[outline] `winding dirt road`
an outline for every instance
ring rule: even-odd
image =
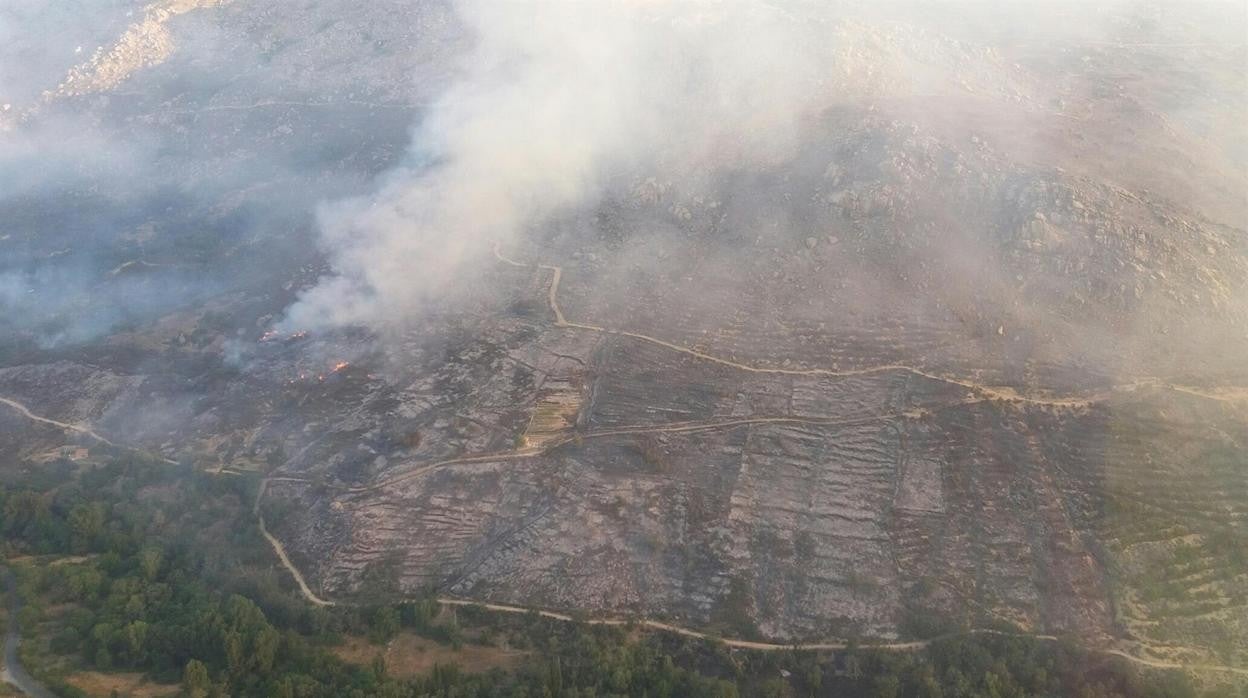
[[[659,346],[703,360],[747,372],[765,374],[806,376],[849,377],[891,372],[901,372],[965,388],[984,398],[1056,407],[1086,407],[1109,398],[1113,393],[1127,392],[1146,387],[1162,388],[1214,401],[1232,403],[1248,401],[1248,388],[1229,388],[1217,393],[1169,383],[1156,378],[1144,378],[1112,387],[1108,391],[1080,396],[1056,397],[1040,397],[1024,396],[1011,387],[986,385],[946,375],[931,373],[917,367],[903,364],[886,364],[861,369],[837,370],[820,368],[790,369],[744,364],[644,334],[590,324],[567,321],[558,303],[558,291],[562,276],[562,268],[556,265],[523,263],[506,257],[495,242],[492,252],[498,261],[518,268],[534,268],[551,271],[551,278],[548,293],[548,302],[557,326],[632,338]]]
[[[13,408],[29,419],[42,423],[83,434],[89,436],[102,443],[109,446],[134,452],[147,456],[155,455],[141,449],[118,444],[87,427],[67,423],[41,416],[32,412],[27,406],[15,400],[0,396],[0,403]],[[162,456],[156,456],[160,461],[173,465],[177,465],[178,461]]]
[[[908,365],[893,364],[848,371],[825,369],[788,369],[751,366],[698,351],[643,334],[568,321],[558,303],[558,292],[563,270],[557,265],[523,263],[504,257],[496,244],[493,253],[499,261],[516,267],[544,269],[552,273],[547,298],[557,326],[629,337],[701,359],[748,372],[793,375],[845,377],[900,371],[966,388],[979,397],[956,404],[986,400],[1016,401],[1057,407],[1083,407],[1108,398],[1109,393],[1063,398],[1041,398],[1018,395],[1012,388],[988,386],[952,377],[934,374]],[[618,435],[661,432],[674,433],[739,427],[763,423],[850,425],[879,420],[918,416],[922,411],[839,420],[785,416],[727,419],[615,428],[566,436],[535,448],[468,456],[435,462],[364,486],[345,489],[348,493],[359,494],[382,489],[443,467],[535,457],[570,442]],[[807,643],[775,643],[717,637],[689,628],[647,619],[625,619],[608,617],[584,618],[534,607],[481,602],[440,596],[437,603],[447,606],[474,606],[495,612],[521,614],[533,613],[552,620],[610,626],[632,625],[697,639],[714,639],[730,647],[760,651],[805,650],[844,650],[850,644],[843,640]],[[253,506],[260,530],[285,568],[290,572],[305,599],[319,606],[332,606],[338,603],[316,595],[288,556],[281,542],[268,531],[259,505],[270,481],[311,482],[303,478],[279,476],[263,479]],[[1248,669],[1213,664],[1184,664],[1138,657],[1120,649],[1092,649],[1152,668],[1223,672],[1248,675]],[[1144,387],[1166,388],[1221,402],[1235,402],[1248,398],[1248,391],[1214,394],[1149,378],[1114,387],[1110,392],[1129,391]],[[973,629],[918,641],[857,644],[860,648],[896,651],[917,651],[943,639],[967,634],[1014,635],[990,629]],[[1036,640],[1057,641],[1056,635],[1023,634]]]
[[[538,268],[552,272],[547,298],[557,326],[623,336],[658,345],[696,358],[753,373],[843,377],[899,371],[967,388],[982,400],[1002,400],[1063,407],[1083,407],[1107,398],[1109,393],[1065,398],[1040,398],[1019,395],[1010,388],[990,386],[927,372],[912,366],[895,364],[845,371],[826,369],[786,369],[746,365],[642,334],[567,321],[557,301],[562,267],[544,264],[526,264],[503,257],[496,244],[493,252],[500,261],[517,267]],[[572,441],[642,433],[676,433],[735,428],[756,424],[801,424],[847,426],[881,420],[919,416],[920,411],[846,419],[812,418],[784,416],[725,419],[623,427],[570,435],[536,448],[470,456],[436,462],[363,486],[344,489],[352,495],[374,491],[446,466],[534,457]],[[844,640],[807,643],[774,643],[716,637],[697,630],[653,620],[603,617],[579,619],[571,615],[538,608],[441,597],[436,600],[446,606],[474,606],[501,613],[536,614],[552,620],[610,626],[632,625],[697,639],[713,639],[734,648],[762,651],[803,650],[842,650],[850,645]],[[290,572],[305,600],[319,606],[335,606],[337,602],[317,596],[290,558],[281,542],[268,530],[260,507],[269,482],[311,483],[310,479],[288,476],[270,476],[260,481],[253,508],[260,532],[273,549],[280,563]],[[1109,392],[1127,391],[1145,387],[1165,388],[1220,402],[1248,401],[1248,390],[1232,389],[1217,394],[1149,378],[1118,386]],[[1098,652],[1113,655],[1151,668],[1225,672],[1248,676],[1248,669],[1221,665],[1176,663],[1138,657],[1119,649],[1093,649]],[[138,451],[115,443],[87,427],[75,425],[37,415],[15,399],[0,397],[0,401],[32,420],[90,436],[106,445]],[[888,643],[859,643],[860,648],[896,651],[917,651],[945,638],[968,634],[1012,635],[990,629],[974,629],[919,641]],[[1036,640],[1057,641],[1053,635],[1025,634]]]
[[[31,675],[21,663],[19,651],[21,640],[20,629],[18,620],[22,602],[17,590],[16,580],[12,570],[7,567],[0,568],[0,576],[3,580],[5,593],[9,596],[7,626],[4,637],[4,666],[0,676],[5,682],[15,687],[22,693],[33,698],[56,698],[56,694],[48,689]]]
[[[528,448],[453,458],[423,465],[385,478],[367,485],[345,488],[346,492],[356,494],[376,491],[447,466],[529,458],[543,455],[560,446],[570,443],[622,435],[665,433],[687,433],[725,429],[731,429],[760,424],[802,424],[816,426],[854,426],[893,419],[917,417],[923,415],[923,410],[912,410],[904,412],[874,415],[842,419],[783,416],[766,416],[678,422],[660,425],[642,425],[612,428],[594,431],[572,433],[545,443],[539,448]],[[290,481],[301,481],[297,478],[284,478]],[[961,405],[969,403],[959,402],[954,404]]]
[[[349,488],[347,492],[362,493],[379,489],[443,466],[532,457],[572,441],[630,434],[659,432],[676,433],[739,427],[763,423],[779,423],[846,426],[888,419],[915,416],[919,413],[909,412],[847,419],[788,417],[758,417],[622,427],[569,436],[547,444],[542,449],[527,449],[466,457],[437,462],[363,487]],[[578,619],[571,615],[532,607],[480,602],[439,596],[438,603],[449,606],[475,606],[496,612],[521,614],[534,613],[553,620],[611,626],[632,625],[697,639],[713,639],[733,648],[761,651],[802,650],[839,650],[848,647],[847,641],[803,643],[774,643],[718,637],[689,628],[647,619],[625,619],[605,617]],[[309,483],[309,479],[286,476],[272,476],[261,480],[253,506],[259,529],[282,565],[291,574],[304,598],[309,602],[322,607],[335,606],[337,602],[318,596],[291,560],[282,543],[268,529],[261,511],[261,502],[270,482],[288,482]],[[1117,649],[1095,649],[1151,668],[1222,672],[1248,675],[1248,669],[1212,664],[1185,664],[1142,658]],[[66,423],[38,415],[16,400],[0,396],[0,402],[16,410],[29,419],[87,435],[107,445],[142,452],[131,447],[119,445],[87,427]],[[961,634],[1009,634],[987,629],[973,629],[968,631],[912,642],[858,644],[860,648],[896,651],[916,651],[927,647],[936,641]],[[907,367],[880,367],[857,372],[858,374],[887,370],[912,370]],[[658,340],[650,340],[696,356],[701,354]],[[1056,641],[1056,636],[1029,634],[1034,639]],[[551,284],[550,299],[555,302],[557,284]],[[845,373],[816,371],[821,374],[852,375]],[[556,317],[563,320],[555,303]],[[562,321],[563,326],[580,326]],[[737,365],[732,362],[714,359],[722,363]],[[789,370],[774,369],[780,372],[793,373]],[[744,368],[764,372],[772,370]],[[947,378],[930,376],[942,381]]]
[[[826,425],[848,425],[914,415],[903,413],[839,420],[812,418],[768,417],[680,423],[659,427],[649,426],[625,427],[568,437],[548,444],[543,449],[525,449],[451,459],[430,464],[367,486],[344,489],[351,494],[364,493],[447,466],[533,457],[576,439],[596,438],[614,435],[656,432],[683,432],[721,428],[734,428],[760,423],[800,423]],[[797,643],[775,643],[720,637],[686,627],[643,618],[590,617],[586,618],[535,607],[492,603],[449,597],[437,597],[437,602],[443,606],[478,607],[494,612],[520,614],[534,613],[544,618],[565,622],[582,622],[589,625],[618,626],[631,625],[697,639],[715,640],[733,648],[761,651],[801,650],[810,651],[844,650],[851,644],[844,640]],[[270,482],[312,483],[309,479],[289,476],[273,476],[261,481],[253,508],[262,535],[268,541],[282,565],[289,571],[305,599],[318,606],[334,606],[340,603],[316,595],[291,560],[280,541],[268,531],[261,509],[261,501]],[[983,634],[1009,636],[1023,636],[1044,641],[1058,641],[1058,636],[1042,634],[1010,633],[989,629],[973,629],[962,632],[945,634],[924,640],[886,643],[857,643],[859,648],[895,651],[914,651],[921,650],[940,640],[958,636]],[[1097,652],[1116,656],[1150,668],[1221,672],[1248,675],[1248,669],[1214,664],[1184,664],[1140,657],[1118,649],[1090,648]]]
[[[264,518],[260,511],[260,504],[270,479],[266,478],[260,482],[253,506],[253,512],[257,519],[260,532],[274,550],[280,561],[292,575],[305,599],[318,606],[333,606],[334,602],[322,599],[313,592],[301,573],[289,558],[281,542],[268,531]]]
[[[89,428],[55,420],[35,414],[22,403],[5,397],[0,397],[0,403],[13,408],[31,420],[84,434],[93,438],[107,445],[117,447],[115,443],[106,438]]]
[[[712,639],[734,648],[764,651],[800,650],[843,650],[851,645],[846,641],[807,643],[773,643],[720,637],[680,626],[653,620],[603,617],[578,618],[571,615],[532,607],[484,602],[439,596],[436,600],[440,605],[458,607],[475,607],[499,613],[522,614],[533,613],[541,617],[562,622],[578,622],[599,626],[636,626],[697,639]],[[308,586],[302,575],[291,562],[281,543],[268,533],[258,507],[264,488],[263,482],[256,503],[256,511],[262,533],[272,546],[279,559],[295,580],[306,600],[320,606],[334,606],[340,604],[317,596]],[[951,633],[919,641],[887,643],[857,643],[859,648],[901,651],[920,650],[939,640],[966,634],[1008,634],[992,630],[975,629],[962,633]],[[1042,635],[1027,635],[1036,639],[1057,640],[1056,636]]]
[[[798,651],[831,651],[848,649],[851,643],[844,640],[819,642],[777,643],[725,638],[681,626],[643,618],[633,619],[606,617],[577,618],[571,615],[534,607],[483,602],[449,597],[439,597],[435,600],[441,605],[457,607],[476,607],[499,613],[524,614],[533,613],[541,617],[562,622],[578,622],[599,626],[636,626],[695,639],[716,641],[732,648],[766,652],[791,650]],[[981,628],[941,635],[918,641],[880,643],[855,643],[857,648],[891,651],[919,651],[937,642],[954,637],[970,635],[988,635],[1026,637],[1043,641],[1058,641],[1059,637],[1045,634],[1013,633]],[[1248,669],[1214,664],[1185,664],[1142,658],[1117,649],[1088,648],[1092,651],[1115,656],[1150,668],[1233,673],[1248,676]],[[273,547],[279,559],[295,579],[305,599],[319,606],[333,606],[339,603],[318,596],[310,590],[302,575],[291,562],[280,542],[268,533],[259,510],[260,497],[265,489],[263,482],[256,503],[256,511],[262,533]]]

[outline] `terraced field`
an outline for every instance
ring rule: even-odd
[[[1243,441],[1248,434],[1242,412],[1227,412],[1197,398],[1186,398],[1161,408],[1151,405],[1134,405],[1130,417],[1110,425],[1102,451],[1105,500],[1101,534],[1114,563],[1119,619],[1130,638],[1152,655],[1173,660],[1244,664],[1248,637],[1248,470]]]
[[[435,589],[449,600],[608,618],[631,616],[732,637],[836,644],[851,636],[906,643],[957,628],[1012,628],[1047,637],[1066,634],[1158,664],[1248,666],[1248,234],[1244,233],[1243,42],[1228,22],[1160,21],[1140,7],[1093,14],[1107,37],[985,34],[954,12],[827,14],[819,2],[750,6],[777,26],[816,27],[831,62],[805,85],[820,94],[791,123],[795,142],[763,158],[746,157],[754,121],[686,154],[677,142],[632,161],[647,139],[587,156],[572,197],[562,176],[529,191],[596,124],[577,113],[576,128],[536,127],[509,137],[418,140],[454,121],[440,98],[477,35],[450,3],[361,4],[318,0],[286,21],[267,2],[175,2],[187,12],[135,16],[60,86],[0,114],[0,130],[33,136],[65,119],[104,143],[136,142],[156,174],[151,191],[132,195],[111,167],[71,162],[62,188],[0,198],[2,249],[0,335],[0,453],[28,467],[109,448],[141,451],[217,474],[263,473],[264,531],[311,599],[396,598]],[[419,189],[455,159],[424,150],[442,140],[494,144],[481,167],[450,179],[471,190],[443,220],[430,213],[445,197]],[[129,60],[127,24],[153,21],[158,46],[144,60]],[[560,157],[511,160],[513,145],[555,145]],[[663,125],[719,134],[722,114]],[[523,175],[478,197],[477,184],[512,168]],[[477,221],[532,207],[535,220]],[[1052,10],[1061,19],[1086,16],[1086,2]],[[250,58],[239,66],[216,55],[223,46]],[[577,200],[538,205],[550,188]],[[305,301],[329,289],[324,308]]]
[[[1144,421],[1153,400],[1169,394],[1141,388],[1109,400],[1029,402],[994,396],[964,382],[891,369],[844,376],[800,373],[805,369],[745,370],[635,337],[573,326],[542,334],[568,351],[567,336],[598,335],[576,346],[580,356],[553,351],[520,450],[391,474],[392,486],[326,499],[304,485],[288,485],[308,521],[340,521],[338,530],[357,532],[338,552],[322,548],[305,560],[324,589],[353,588],[371,565],[388,558],[399,589],[433,584],[450,592],[517,603],[541,603],[745,627],[778,638],[862,632],[892,638],[925,618],[962,619],[972,625],[1004,621],[1035,632],[1070,632],[1103,642],[1121,632],[1123,583],[1117,560],[1098,538],[1112,523],[1116,454],[1108,450],[1114,424]],[[334,538],[287,512],[295,548]],[[1229,404],[1197,397],[1187,399],[1213,413],[1228,417]]]

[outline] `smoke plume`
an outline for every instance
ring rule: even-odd
[[[454,295],[466,270],[485,261],[491,244],[511,245],[551,216],[589,207],[636,178],[656,171],[689,179],[729,167],[760,166],[792,155],[804,123],[830,93],[826,73],[836,41],[828,25],[819,21],[797,21],[778,9],[747,4],[617,2],[462,3],[461,15],[476,43],[460,66],[459,78],[438,100],[416,132],[413,165],[394,172],[375,195],[328,205],[320,213],[324,239],[337,273],[305,293],[288,314],[288,325],[306,327],[356,323],[385,325],[418,315],[429,302]]]

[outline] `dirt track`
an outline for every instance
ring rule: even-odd
[[[440,596],[436,601],[444,606],[479,607],[493,612],[519,614],[535,613],[540,617],[563,622],[580,622],[590,625],[613,626],[637,626],[691,638],[721,642],[728,647],[758,651],[830,651],[847,649],[851,644],[843,640],[808,643],[773,643],[720,637],[677,625],[646,619],[627,619],[604,617],[577,618],[571,615],[532,607],[482,602]],[[1058,641],[1058,637],[1044,634],[1010,633],[989,629],[972,629],[964,632],[948,633],[924,640],[887,643],[856,643],[857,648],[891,651],[919,651],[941,640],[966,635],[1024,636],[1043,641]],[[311,591],[298,569],[291,563],[280,542],[267,532],[258,506],[266,483],[262,483],[256,502],[257,515],[262,533],[272,546],[279,559],[295,579],[306,600],[319,606],[334,606],[337,602],[321,598]],[[1138,657],[1116,649],[1091,648],[1096,652],[1113,655],[1141,665],[1153,668],[1221,672],[1248,675],[1248,669],[1210,664],[1187,665]]]
[[[552,265],[526,265],[506,258],[495,248],[498,259],[513,266],[542,268],[553,272],[547,297],[557,326],[625,336],[648,342],[701,359],[749,372],[822,376],[851,376],[900,371],[965,387],[982,400],[1014,400],[1052,406],[1081,407],[1106,398],[1108,394],[1063,398],[1030,398],[1015,394],[1011,389],[988,386],[930,373],[906,365],[888,365],[849,371],[822,369],[781,369],[745,365],[644,335],[567,321],[558,305],[557,296],[562,269]],[[549,443],[539,449],[525,449],[451,459],[426,465],[365,486],[347,489],[352,494],[373,491],[445,466],[533,457],[572,441],[630,434],[665,432],[677,433],[716,429],[728,429],[760,423],[794,423],[828,425],[846,425],[910,416],[905,414],[889,414],[844,420],[791,417],[760,417],[677,423],[659,426],[642,425],[571,435]],[[698,639],[717,639],[730,647],[761,651],[794,650],[839,650],[848,646],[844,641],[805,643],[773,643],[736,639],[723,639],[684,627],[647,619],[589,618],[582,621],[592,625],[635,625]],[[270,544],[282,565],[290,572],[305,599],[318,606],[332,606],[337,604],[316,594],[290,559],[280,541],[268,531],[259,507],[269,482],[310,482],[305,478],[277,476],[261,480],[253,508],[261,534]],[[1156,379],[1143,379],[1116,387],[1113,391],[1129,391],[1144,387],[1164,388],[1220,402],[1237,402],[1248,398],[1248,391],[1236,389],[1216,394],[1197,389],[1171,385]],[[1219,665],[1188,665],[1138,657],[1117,649],[1097,649],[1102,653],[1114,655],[1153,668],[1225,672],[1248,676],[1248,669]],[[440,604],[454,606],[478,606],[495,612],[514,613],[534,613],[550,619],[568,622],[579,620],[571,615],[529,607],[487,603],[444,597],[438,599]],[[16,410],[28,419],[84,434],[110,446],[124,448],[89,428],[39,416],[17,400],[0,397],[0,402]],[[892,643],[858,644],[862,648],[901,651],[920,650],[952,634],[921,641]],[[985,629],[971,629],[967,634],[1007,634]],[[1054,635],[1027,635],[1042,640],[1055,641]]]
[[[933,374],[906,365],[887,365],[852,371],[836,371],[825,369],[777,369],[744,365],[644,335],[567,321],[558,304],[558,290],[562,269],[553,265],[527,265],[504,257],[496,247],[494,253],[500,261],[517,267],[534,267],[551,271],[548,301],[557,326],[627,336],[712,362],[751,372],[825,376],[852,376],[894,371],[903,371],[927,378],[965,387],[977,397],[966,402],[986,400],[1011,400],[1051,406],[1080,407],[1108,398],[1109,394],[1063,398],[1031,398],[1018,395],[1008,388],[993,387]],[[548,443],[543,447],[469,456],[431,463],[368,485],[347,490],[351,494],[374,491],[443,467],[533,457],[572,441],[628,434],[726,429],[761,423],[800,423],[830,425],[844,425],[910,416],[905,414],[889,414],[846,420],[788,417],[761,417],[622,427],[568,436]],[[568,614],[531,607],[489,603],[440,596],[438,603],[450,606],[475,606],[502,613],[534,613],[552,620],[612,626],[633,625],[698,639],[714,639],[734,648],[762,651],[797,650],[839,650],[849,646],[845,641],[802,643],[774,643],[717,637],[692,629],[649,619],[626,619],[606,617],[579,619]],[[269,533],[260,512],[261,499],[269,481],[309,482],[303,478],[279,476],[262,481],[255,504],[260,530],[309,602],[325,607],[337,603],[314,594],[278,539]],[[1118,649],[1096,649],[1150,668],[1227,672],[1248,676],[1248,669],[1221,665],[1187,665],[1139,657]],[[1130,391],[1145,387],[1165,388],[1217,401],[1234,402],[1245,398],[1242,393],[1215,394],[1168,384],[1150,377],[1115,387],[1111,392]],[[963,633],[956,633],[920,641],[857,645],[864,648],[897,651],[918,651],[938,640],[962,634],[1009,634],[987,629],[973,629]],[[1056,635],[1027,634],[1035,640],[1057,641]]]
[[[266,478],[260,482],[253,508],[253,512],[257,518],[259,529],[263,537],[269,542],[281,562],[291,573],[305,598],[311,603],[321,606],[330,606],[335,604],[331,601],[325,600],[316,595],[307,584],[302,575],[289,558],[281,542],[272,535],[267,529],[264,518],[260,512],[260,504],[270,479]]]
[[[759,424],[800,424],[824,426],[851,426],[892,419],[915,416],[911,413],[875,415],[850,419],[830,419],[778,416],[711,420],[692,422],[680,422],[663,425],[643,425],[623,427],[571,434],[545,443],[541,448],[529,448],[468,456],[430,463],[367,485],[347,489],[348,493],[357,494],[379,490],[443,467],[462,464],[485,463],[539,456],[568,443],[614,436],[662,433],[685,433],[736,428]],[[297,482],[299,478],[286,478]]]
[[[849,420],[788,417],[764,417],[652,426],[624,427],[568,437],[542,448],[467,457],[438,462],[361,488],[349,490],[354,493],[375,490],[446,465],[532,457],[571,440],[650,432],[685,432],[710,429],[731,428],[758,423],[807,423],[827,425],[846,424],[907,416],[903,415],[882,415]],[[620,626],[630,624],[698,639],[714,639],[734,648],[762,651],[797,650],[836,650],[848,647],[845,641],[806,643],[771,643],[718,637],[684,627],[646,619],[590,618],[582,621],[592,625]],[[269,481],[309,482],[303,478],[277,476],[261,480],[253,508],[261,534],[270,544],[282,565],[290,572],[305,599],[318,606],[332,606],[338,603],[316,595],[288,556],[281,542],[269,532],[259,508]],[[1248,669],[1208,664],[1187,665],[1138,657],[1118,649],[1096,649],[1096,651],[1120,657],[1141,665],[1153,668],[1222,672],[1248,676]],[[438,603],[453,606],[478,606],[495,612],[516,613],[536,612],[542,617],[567,622],[579,620],[570,615],[529,607],[487,603],[444,597]],[[124,448],[88,428],[51,419],[34,414],[23,403],[0,396],[0,402],[17,410],[29,419],[85,434],[114,447]],[[957,635],[952,634],[921,641],[893,643],[859,644],[861,648],[897,651],[913,651],[922,649],[939,640]],[[964,634],[1007,634],[985,629],[973,629]],[[1028,637],[1050,641],[1058,640],[1055,636],[1035,634]],[[1241,396],[1235,394],[1229,398],[1202,394],[1211,399],[1235,400]],[[698,353],[670,345],[674,348],[696,355]],[[890,366],[867,371],[893,370]],[[551,299],[553,303],[555,287],[552,283]]]
[[[87,435],[105,444],[112,446],[118,445],[87,427],[66,423],[40,416],[30,411],[24,404],[8,398],[0,397],[0,402],[15,409],[31,420],[47,424]]]
[[[862,369],[840,370],[818,368],[798,369],[753,366],[699,351],[644,334],[589,324],[567,321],[558,303],[558,293],[563,269],[555,265],[522,263],[504,256],[496,243],[493,248],[494,257],[501,262],[516,267],[548,270],[552,272],[548,293],[548,303],[555,319],[556,326],[626,337],[653,344],[703,360],[747,372],[765,374],[803,376],[850,377],[892,372],[901,372],[966,388],[982,398],[1057,407],[1081,408],[1108,399],[1113,393],[1131,391],[1145,387],[1162,388],[1214,401],[1231,403],[1248,401],[1248,388],[1229,388],[1216,394],[1196,388],[1174,385],[1156,378],[1142,378],[1116,386],[1105,392],[1064,397],[1039,397],[1022,395],[1010,387],[986,385],[950,376],[931,373],[910,365],[900,364],[886,364]]]
[[[5,592],[9,597],[8,610],[8,624],[4,639],[4,666],[1,674],[4,681],[17,688],[22,694],[36,698],[55,698],[55,694],[29,674],[20,661],[19,648],[21,640],[18,616],[21,609],[21,601],[16,588],[16,582],[13,572],[5,566],[0,572],[4,582]]]
[[[146,455],[150,455],[145,451],[127,446],[120,445],[106,438],[89,428],[43,417],[34,413],[23,404],[10,398],[0,397],[0,403],[12,407],[31,420],[68,430],[77,432],[91,437],[102,443],[115,448],[121,448]],[[178,461],[158,455],[159,460],[166,463],[176,465]]]

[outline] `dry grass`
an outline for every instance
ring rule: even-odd
[[[114,691],[119,695],[142,698],[177,695],[181,688],[174,684],[161,684],[150,682],[140,673],[104,673],[92,671],[74,672],[66,677],[66,682],[81,690],[91,696],[99,696],[106,698]]]
[[[465,644],[458,650],[410,633],[402,633],[384,646],[374,645],[362,638],[350,638],[333,651],[344,660],[355,664],[369,665],[378,654],[383,654],[389,675],[402,678],[417,676],[431,671],[435,664],[456,664],[462,672],[481,673],[495,668],[506,669],[514,667],[529,652],[481,645]]]

